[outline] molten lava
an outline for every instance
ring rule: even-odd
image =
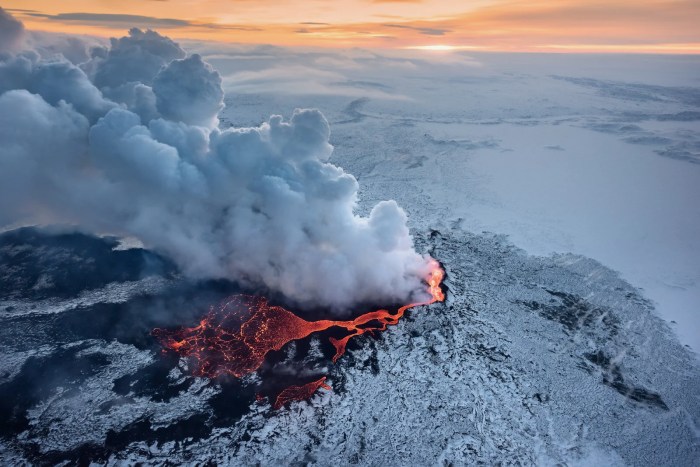
[[[430,298],[425,301],[401,306],[395,314],[383,309],[367,313],[348,321],[327,320],[307,321],[282,307],[270,305],[265,297],[245,295],[234,295],[209,312],[197,326],[176,330],[154,329],[153,334],[165,348],[177,352],[180,356],[192,359],[195,363],[194,373],[200,376],[214,377],[224,374],[240,377],[256,371],[261,365],[269,352],[279,350],[287,343],[304,338],[313,333],[336,327],[344,329],[349,333],[340,339],[329,338],[336,350],[333,362],[342,356],[350,339],[368,332],[385,330],[388,325],[395,325],[408,309],[422,305],[428,305],[445,299],[440,286],[445,273],[436,261],[432,261],[430,274],[426,279]],[[325,377],[303,386],[291,386],[280,393],[275,404],[276,408],[304,393],[308,398],[320,387],[325,387]]]
[[[329,390],[333,390],[329,385],[325,384],[326,378],[325,376],[319,379],[300,386],[289,386],[279,393],[273,405],[273,409],[278,409],[292,401],[302,401],[310,398],[320,387]]]

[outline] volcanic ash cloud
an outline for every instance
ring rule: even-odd
[[[279,292],[301,305],[326,307],[339,312],[361,302],[399,302],[423,298],[421,279],[427,275],[428,260],[415,252],[406,223],[406,214],[393,200],[378,203],[367,218],[354,214],[359,186],[355,178],[327,161],[332,151],[329,124],[319,110],[296,110],[288,122],[276,115],[258,127],[219,129],[217,115],[224,106],[220,75],[197,55],[187,55],[175,42],[152,31],[132,30],[127,37],[112,40],[110,48],[94,48],[88,61],[77,66],[57,56],[46,58],[31,50],[0,54],[0,225],[60,223],[74,225],[81,230],[137,237],[147,246],[171,258],[192,278],[226,278]]]

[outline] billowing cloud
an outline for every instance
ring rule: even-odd
[[[223,101],[224,95],[221,85],[222,81],[220,75],[198,55],[194,54],[186,59],[174,60],[157,74],[153,84],[153,90],[156,97],[156,106],[162,116],[171,120],[178,121],[191,125],[197,125],[211,127],[218,125],[218,114],[223,108]]]
[[[53,208],[64,209],[60,206],[76,206],[79,200],[73,197],[81,195],[71,189],[70,184],[74,176],[71,172],[81,170],[81,161],[86,155],[85,136],[89,128],[89,121],[64,101],[59,101],[55,107],[51,105],[39,95],[25,90],[12,90],[0,94],[0,189],[0,225],[10,224],[20,218],[27,218],[39,223],[52,217]],[[49,193],[58,197],[51,200]],[[31,203],[38,198],[40,202],[36,204]]]
[[[18,46],[22,39],[25,31],[23,24],[8,13],[0,6],[0,52],[5,51],[12,51]]]
[[[0,92],[16,89],[23,89],[40,96],[48,103],[55,106],[63,101],[70,104],[90,121],[94,121],[116,105],[104,98],[102,94],[88,78],[82,70],[63,58],[43,59],[35,52],[29,51],[13,56],[9,56],[5,59],[0,61]]]
[[[85,36],[79,37],[64,34],[54,33],[49,33],[38,31],[27,31],[26,44],[33,50],[39,53],[42,57],[49,58],[58,55],[62,56],[73,64],[79,65],[89,61],[94,55],[97,49],[104,49],[104,41],[98,38]]]
[[[142,31],[133,27],[129,32],[129,36],[111,40],[111,46],[107,52],[104,60],[99,61],[94,76],[94,82],[98,87],[115,89],[122,85],[137,82],[149,85],[160,69],[173,60],[184,58],[186,54],[175,42],[153,31]]]
[[[197,55],[186,56],[177,44],[151,31],[132,30],[128,37],[112,41],[110,49],[99,50],[83,70],[64,59],[42,59],[33,51],[0,57],[0,226],[34,223],[72,224],[81,230],[135,237],[149,247],[171,258],[192,278],[226,278],[254,287],[264,287],[301,304],[342,311],[359,302],[403,302],[422,291],[421,279],[427,271],[426,259],[415,252],[403,210],[393,201],[380,202],[366,218],[354,214],[359,185],[353,176],[327,161],[332,152],[329,123],[318,110],[296,110],[288,121],[276,115],[258,127],[218,129],[216,122],[223,99],[220,76]],[[127,88],[133,91],[126,102],[116,103],[110,97]]]

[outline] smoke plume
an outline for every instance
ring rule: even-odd
[[[110,48],[93,47],[86,62],[77,65],[60,56],[46,58],[32,49],[0,55],[0,226],[55,223],[72,224],[84,231],[138,237],[144,245],[173,259],[192,278],[226,278],[278,292],[302,305],[325,306],[341,311],[361,301],[403,302],[422,291],[421,278],[427,274],[427,259],[416,253],[406,224],[406,213],[393,201],[379,202],[366,218],[354,214],[359,189],[356,179],[328,161],[333,149],[328,122],[318,110],[296,110],[288,121],[276,115],[258,127],[219,129],[217,116],[224,106],[220,75],[198,55],[187,55],[175,42],[152,31],[131,30],[127,37],[112,40]],[[0,20],[12,25],[10,16],[0,11]]]
[[[11,51],[20,46],[20,44],[24,37],[25,30],[23,24],[0,7],[0,52],[7,51]]]

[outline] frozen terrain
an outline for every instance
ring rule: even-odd
[[[210,304],[237,289],[226,282],[186,282],[168,261],[148,251],[118,248],[114,239],[21,230],[0,235],[0,374],[0,463],[168,463],[370,465],[476,464],[696,465],[700,456],[700,365],[694,352],[700,350],[700,111],[700,62],[687,57],[378,54],[357,50],[334,54],[265,48],[241,49],[190,43],[223,73],[228,90],[223,125],[257,125],[272,113],[290,115],[295,107],[318,107],[331,123],[332,161],[357,177],[361,186],[359,210],[364,213],[379,200],[394,198],[406,209],[418,249],[439,259],[446,269],[447,302],[413,310],[399,325],[375,337],[358,338],[336,365],[329,364],[327,336],[285,347],[262,372],[328,374],[332,389],[277,412],[254,397],[259,378],[211,381],[190,376],[186,363],[161,352],[149,331],[156,327],[194,323]]]
[[[19,288],[19,293],[0,302],[3,367],[0,382],[0,411],[4,421],[0,460],[5,464],[26,460],[46,464],[93,461],[108,464],[210,462],[238,465],[262,464],[381,465],[451,464],[512,462],[528,464],[693,465],[700,455],[700,403],[697,398],[700,373],[696,359],[682,346],[644,298],[618,275],[593,260],[569,254],[546,258],[529,256],[499,236],[468,234],[457,227],[416,233],[419,249],[441,259],[447,271],[448,301],[414,310],[401,323],[377,338],[360,337],[337,365],[328,365],[328,340],[313,338],[308,346],[288,345],[273,366],[327,374],[334,389],[276,412],[253,396],[258,378],[211,380],[189,376],[186,363],[160,353],[149,332],[154,326],[171,326],[193,319],[194,310],[232,290],[223,284],[187,284],[160,267],[151,271],[163,277],[158,288],[132,277],[118,287],[93,283],[75,299],[53,296],[54,313],[16,312],[23,304],[51,294],[51,287]],[[92,241],[77,234],[54,243],[36,234],[30,243],[45,257],[43,285],[85,273],[109,281],[76,245]],[[26,254],[25,232],[10,239],[5,234],[0,252],[16,276],[29,277],[35,257]],[[124,271],[142,256],[157,264],[158,258],[134,249],[130,258],[102,251],[96,258]],[[3,287],[7,286],[8,268],[3,267]],[[107,293],[97,304],[90,297]]]

